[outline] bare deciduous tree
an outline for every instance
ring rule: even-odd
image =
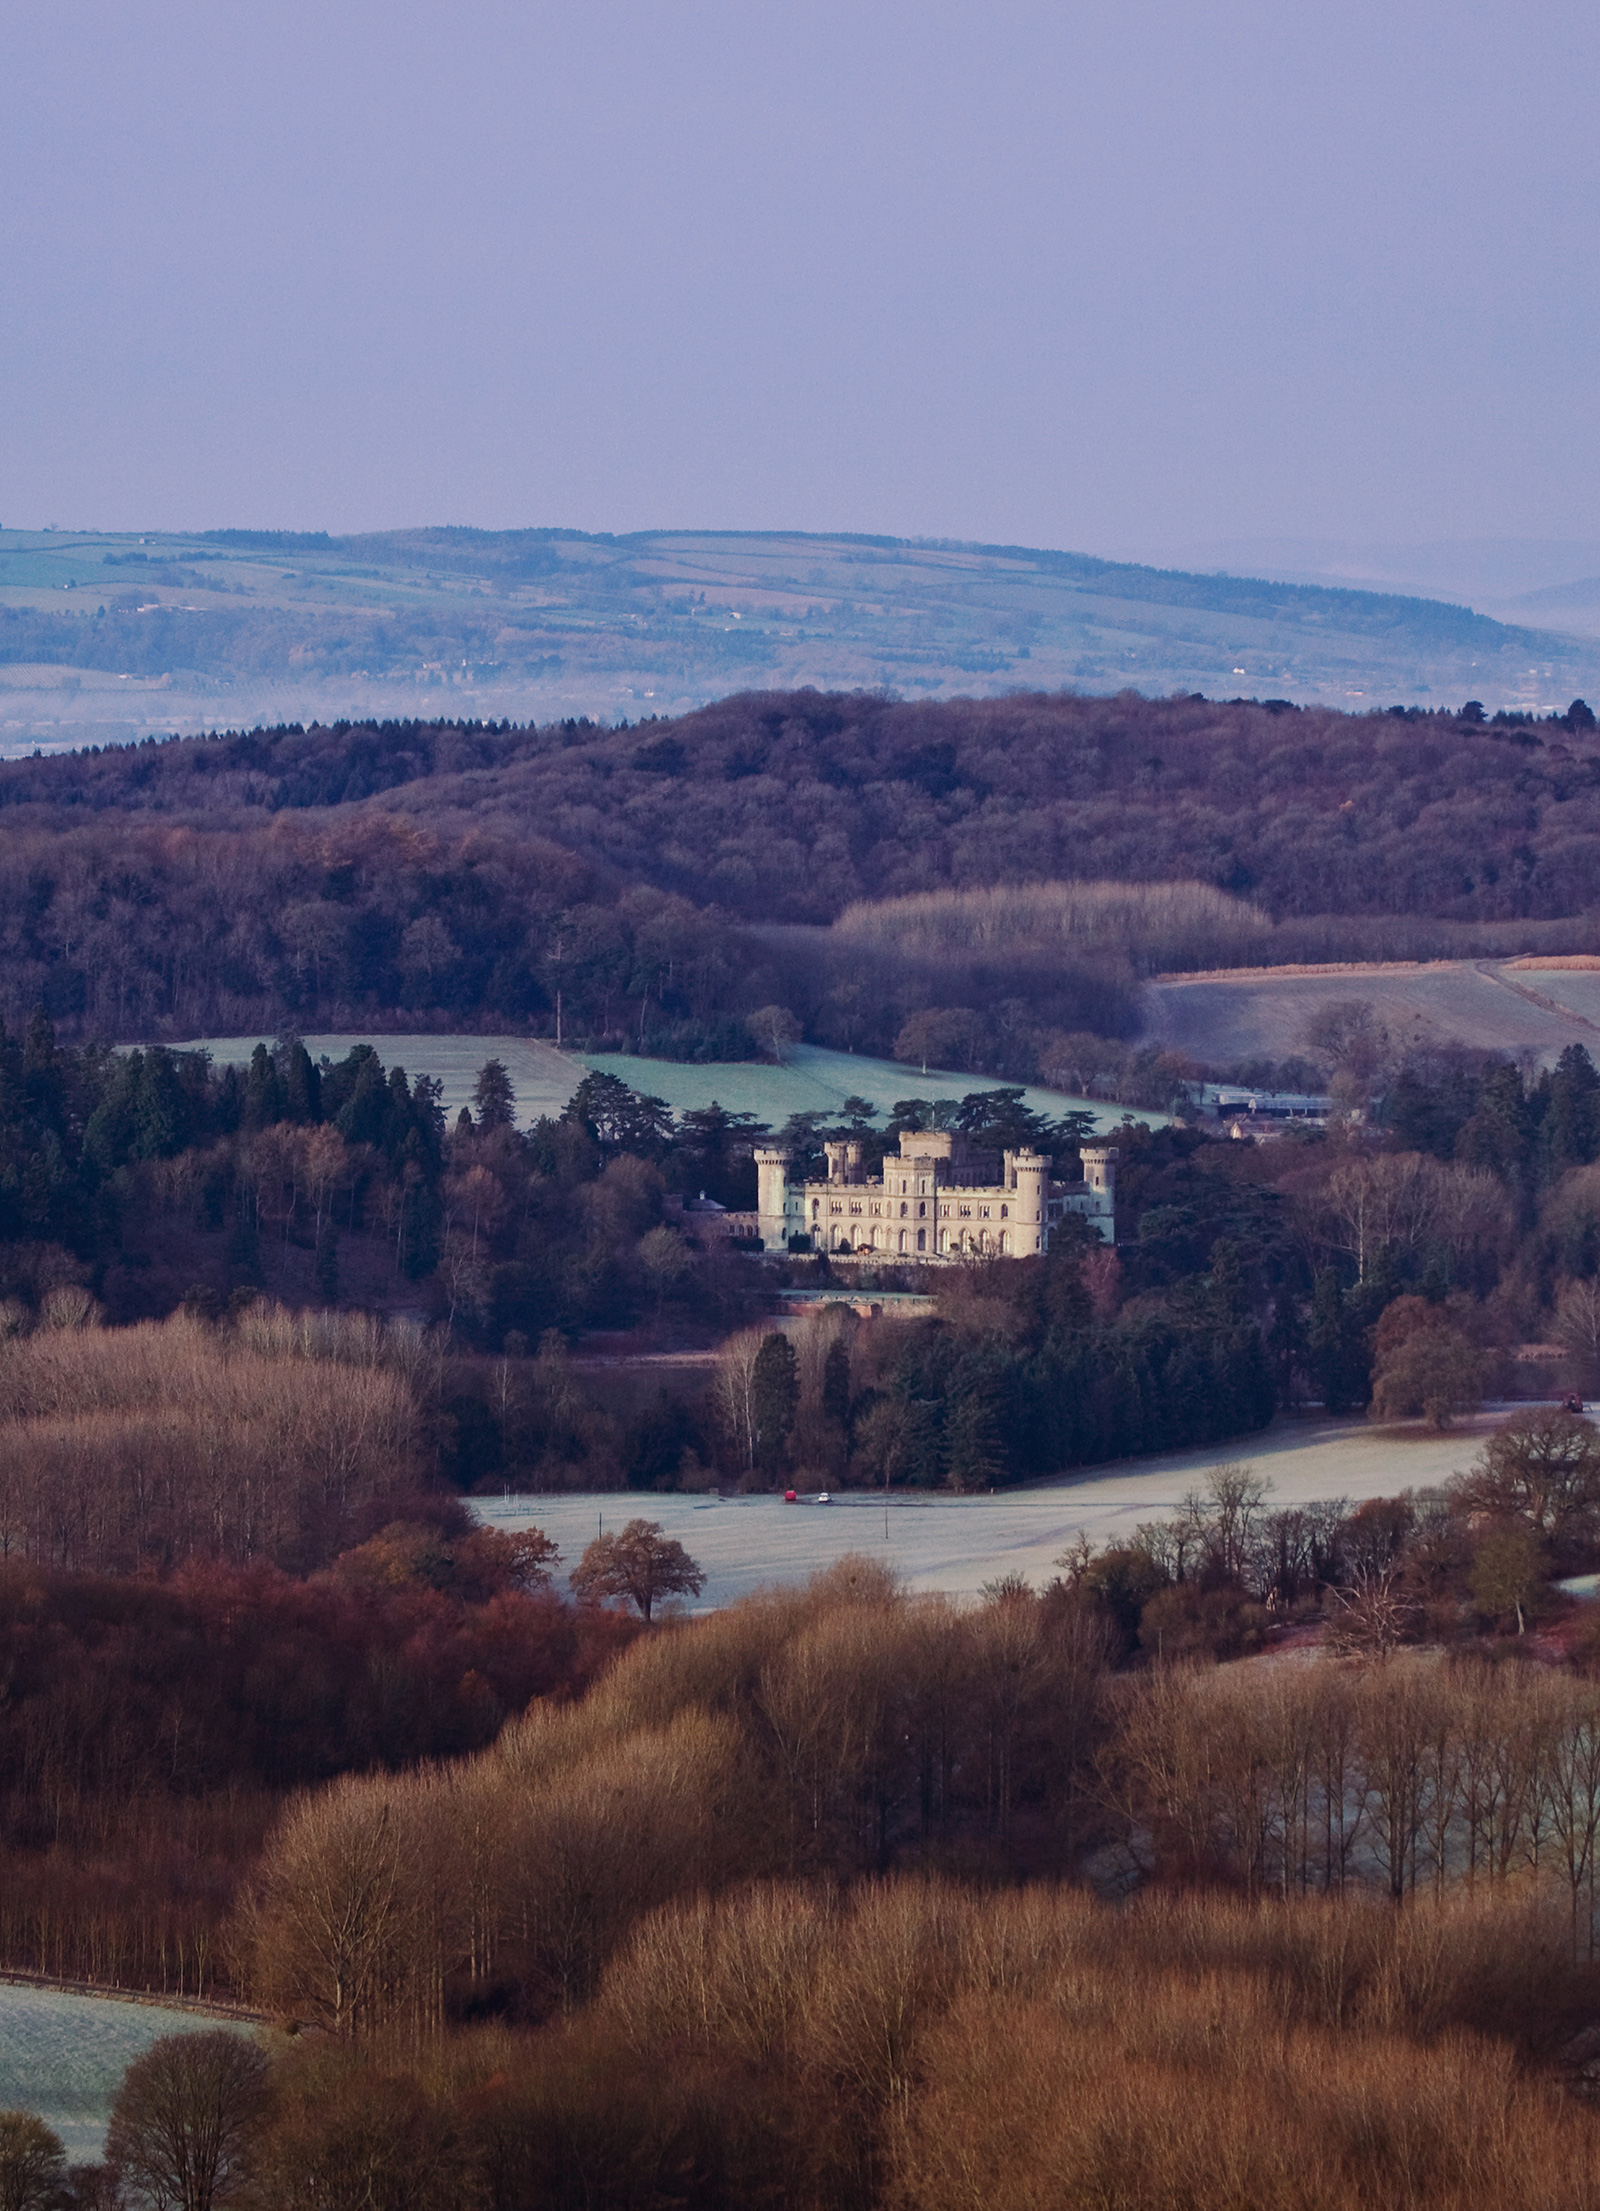
[[[62,2141],[45,2122],[29,2111],[0,2111],[0,2211],[50,2211],[59,2201],[65,2171]]]
[[[236,2198],[248,2177],[251,2154],[264,2116],[268,2078],[267,2059],[254,2044],[227,2028],[164,2037],[129,2067],[113,2109],[107,2137],[108,2156],[136,2203],[157,2211],[209,2211]]]
[[[387,1794],[348,1779],[294,1805],[268,1842],[260,1887],[245,1907],[244,1926],[254,1957],[255,1983],[268,2003],[301,2013],[338,2038],[370,2032],[393,2008],[416,1968],[414,1936],[419,1904],[409,1826]]]

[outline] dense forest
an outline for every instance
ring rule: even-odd
[[[1320,943],[1583,930],[1600,810],[1593,718],[1342,717],[1192,700],[1016,699],[938,709],[818,696],[740,699],[668,727],[276,731],[0,769],[0,919],[9,936],[0,1101],[0,1967],[256,2005],[271,2031],[246,2062],[202,2036],[230,2098],[238,2200],[389,2211],[989,2205],[1600,2206],[1600,2124],[1588,2108],[1600,1991],[1600,1629],[1557,1584],[1600,1567],[1600,1437],[1563,1399],[1600,1388],[1600,1072],[1577,1046],[1547,1070],[1447,1044],[1398,1043],[1354,1000],[1307,1047],[1339,1103],[1327,1123],[1238,1144],[1185,1119],[1120,1127],[1115,1246],[1068,1222],[1045,1254],[933,1270],[743,1245],[756,1143],[776,1138],[803,1168],[848,1135],[871,1173],[906,1128],[951,1127],[982,1151],[1034,1144],[1070,1179],[1089,1116],[1044,1117],[1007,1076],[1092,1064],[1171,1086],[1130,1039],[1141,972]],[[1281,1410],[1444,1426],[1513,1397],[1440,1490],[1292,1505],[1231,1460],[1113,1549],[1075,1543],[1042,1590],[1007,1576],[966,1607],[909,1596],[869,1561],[691,1620],[698,1567],[647,1518],[655,1492],[844,1485],[966,1495],[1154,1450],[1233,1451]],[[296,1032],[314,1017],[549,1030],[558,1004],[574,1032],[702,1055],[773,1049],[792,1031],[899,1052],[908,1096],[766,1125],[716,1106],[686,1113],[597,1071],[529,1129],[493,1056],[453,1123],[435,1085],[367,1046],[316,1060]],[[621,1491],[634,1517],[575,1558],[475,1521],[473,1495]],[[130,2072],[111,2143],[139,2200],[161,2064]],[[863,1318],[840,1301],[779,1319],[773,1293],[838,1287],[919,1293],[910,1317]],[[249,1020],[279,1034],[236,1068],[150,1037]],[[919,1099],[911,1064],[938,1038],[974,1075],[959,1102]],[[618,1341],[683,1357],[617,1378]],[[86,2173],[65,2199],[105,2209],[115,2183]],[[22,2141],[0,2112],[0,2192]]]
[[[19,1026],[37,1002],[76,1034],[141,1037],[364,1025],[556,1031],[559,1000],[566,1035],[705,1059],[753,1052],[747,1017],[774,1002],[790,1006],[814,1040],[885,1051],[919,1009],[967,1007],[988,1023],[975,1063],[1006,1076],[1032,1075],[1043,1031],[1131,1034],[1139,973],[1238,955],[1250,961],[1586,948],[1600,838],[1600,754],[1582,701],[1556,720],[1481,711],[1353,716],[1261,703],[1038,695],[915,706],[872,694],[744,694],[668,724],[527,728],[408,724],[262,731],[0,765],[0,933],[5,1018]],[[825,929],[859,901],[1032,882],[1094,879],[1227,893],[1242,903],[1231,927],[1143,927],[1055,941],[1048,971],[1001,940],[946,970],[886,935]]]
[[[1186,1666],[1127,1650],[1116,1603],[1128,1579],[1072,1557],[1046,1593],[1001,1583],[975,1608],[907,1598],[873,1562],[850,1558],[806,1588],[758,1596],[708,1619],[637,1631],[570,1700],[541,1699],[481,1751],[403,1772],[352,1773],[280,1802],[244,1873],[200,1902],[166,1969],[252,1997],[272,2024],[257,2054],[215,2036],[190,2047],[186,2077],[169,2042],[131,2069],[112,2124],[110,2150],[130,2178],[225,2115],[230,2179],[275,2204],[361,2203],[385,2211],[631,2211],[767,2204],[808,2211],[1006,2205],[1239,2205],[1591,2208],[1600,2198],[1600,2124],[1591,2107],[1600,1724],[1592,1640],[1559,1665],[1463,1640],[1505,1603],[1494,1554],[1531,1531],[1504,1488],[1499,1532],[1477,1534],[1476,1598],[1450,1604],[1439,1529],[1408,1538],[1404,1505],[1321,1519],[1329,1546],[1297,1606],[1305,1619],[1325,1586],[1345,1654],[1315,1666]],[[1146,1535],[1147,1622],[1250,1613],[1284,1528],[1227,1469],[1186,1524]],[[140,1900],[32,1899],[24,1869],[5,1923],[44,1958],[73,1956],[93,1925],[107,1954],[161,1890],[147,1873]],[[1458,1648],[1397,1651],[1388,1624],[1426,1585]],[[1600,1474],[1592,1429],[1582,1510],[1593,1543]],[[1174,1532],[1189,1545],[1182,1581],[1156,1555]],[[151,2088],[166,2078],[165,2135],[151,2124]]]
[[[1285,1402],[1447,1422],[1508,1381],[1525,1338],[1553,1334],[1579,1384],[1600,1376],[1600,1076],[1580,1050],[1540,1076],[1490,1056],[1432,1052],[1387,1073],[1367,1121],[1240,1146],[1179,1125],[1123,1128],[1116,1250],[1065,1234],[1045,1257],[875,1280],[928,1293],[922,1318],[863,1322],[837,1306],[782,1332],[765,1319],[749,1262],[670,1201],[708,1184],[746,1203],[754,1123],[667,1110],[605,1076],[524,1135],[494,1062],[458,1123],[369,1049],[318,1065],[293,1038],[220,1075],[197,1055],[62,1046],[41,1014],[0,1052],[5,1141],[0,1523],[0,1963],[26,1972],[255,2003],[274,2031],[240,2075],[236,2174],[278,2204],[353,2200],[398,2211],[760,2204],[826,2207],[1145,2201],[1176,2175],[1183,2204],[1546,2204],[1600,2202],[1600,2130],[1584,2106],[1600,1861],[1600,1641],[1554,1580],[1600,1562],[1600,1443],[1586,1418],[1541,1404],[1499,1423],[1443,1491],[1281,1508],[1247,1467],[1227,1464],[1117,1548],[1072,1547],[1046,1590],[1004,1578],[973,1608],[905,1596],[870,1562],[691,1622],[657,1601],[700,1577],[644,1516],[652,1489],[813,1479],[973,1491],[1106,1456],[1245,1435]],[[578,1558],[473,1526],[458,1491],[512,1483],[628,1486],[641,1516]],[[583,1330],[621,1324],[715,1347],[709,1387],[609,1407],[582,1379]],[[848,1120],[870,1158],[915,1121],[1070,1154],[1082,1123],[1043,1124],[1013,1088]],[[111,2143],[135,2175],[151,2073],[133,2069]],[[829,1261],[796,1254],[761,1282],[825,1283]],[[1319,1666],[1233,1663],[1320,1639]],[[1267,2077],[1282,2091],[1265,2124],[1238,2125]],[[803,1154],[831,1132],[808,1115],[782,1133]],[[105,2175],[82,2173],[75,2201],[104,2204]]]
[[[505,1070],[487,1061],[471,1107],[447,1127],[435,1086],[361,1048],[319,1065],[293,1037],[219,1073],[201,1054],[63,1046],[40,1013],[21,1040],[0,1036],[0,1312],[14,1341],[12,1418],[40,1420],[73,1400],[38,1348],[62,1330],[107,1346],[92,1402],[117,1403],[130,1465],[161,1459],[160,1422],[225,1401],[196,1369],[190,1396],[159,1384],[163,1352],[140,1360],[89,1322],[158,1323],[182,1308],[200,1327],[235,1327],[258,1299],[342,1317],[354,1364],[372,1364],[355,1313],[388,1314],[438,1347],[437,1406],[412,1441],[377,1453],[396,1481],[408,1464],[457,1488],[661,1486],[759,1471],[738,1437],[749,1419],[698,1401],[603,1414],[573,1381],[569,1348],[597,1328],[709,1347],[752,1328],[776,1285],[825,1282],[830,1261],[805,1252],[757,1265],[695,1205],[701,1193],[736,1214],[754,1203],[753,1145],[774,1136],[805,1172],[831,1133],[859,1140],[869,1174],[905,1128],[947,1125],[984,1150],[1035,1144],[1070,1178],[1085,1118],[1045,1121],[1014,1088],[975,1090],[955,1106],[906,1097],[887,1115],[858,1099],[836,1128],[809,1112],[776,1129],[715,1107],[678,1115],[609,1075],[588,1074],[563,1115],[519,1132]],[[1489,1055],[1431,1048],[1374,1073],[1354,1023],[1347,1074],[1367,1073],[1367,1117],[1243,1146],[1182,1124],[1121,1126],[1116,1250],[1063,1228],[1046,1260],[930,1271],[850,1261],[862,1284],[925,1289],[940,1317],[813,1345],[764,1421],[763,1479],[800,1464],[868,1480],[981,1489],[1071,1465],[1242,1434],[1298,1400],[1440,1417],[1512,1385],[1519,1344],[1545,1343],[1579,1389],[1600,1379],[1600,1075],[1579,1046],[1542,1074]],[[73,1466],[93,1469],[103,1448],[75,1403],[77,1444],[49,1443],[44,1467],[12,1485],[77,1528]],[[214,1554],[286,1556],[273,1476],[256,1498],[209,1519]],[[74,1562],[119,1565],[161,1543],[160,1483],[127,1484],[144,1532],[110,1521]],[[240,1427],[258,1423],[242,1339],[235,1356]],[[401,1414],[376,1399],[361,1418],[387,1437]],[[311,1423],[336,1438],[355,1397]]]

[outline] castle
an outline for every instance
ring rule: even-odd
[[[796,1249],[953,1261],[976,1254],[1019,1256],[1047,1250],[1052,1226],[1070,1212],[1085,1217],[1106,1243],[1114,1242],[1115,1147],[1082,1150],[1083,1182],[1062,1184],[1051,1180],[1052,1159],[1027,1148],[998,1154],[977,1150],[953,1132],[904,1131],[898,1157],[885,1156],[881,1178],[867,1180],[859,1139],[827,1141],[827,1179],[797,1183],[789,1180],[790,1157],[776,1146],[757,1147],[758,1227],[763,1250],[776,1253]]]

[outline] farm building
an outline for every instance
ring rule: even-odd
[[[953,1132],[907,1131],[900,1136],[900,1157],[886,1157],[880,1178],[867,1179],[860,1140],[839,1139],[826,1144],[827,1179],[792,1182],[789,1156],[776,1147],[758,1147],[758,1225],[763,1248],[772,1253],[798,1248],[951,1261],[977,1253],[1020,1256],[1048,1249],[1051,1228],[1070,1212],[1086,1217],[1105,1242],[1114,1242],[1115,1147],[1082,1150],[1083,1181],[1060,1184],[1051,1178],[1052,1159],[1027,1148],[998,1154],[977,1149]]]

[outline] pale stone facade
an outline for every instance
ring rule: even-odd
[[[1085,1216],[1106,1243],[1114,1242],[1115,1147],[1082,1150],[1084,1181],[1064,1184],[1051,1180],[1052,1159],[1029,1149],[981,1153],[950,1132],[904,1131],[899,1156],[887,1155],[880,1178],[868,1181],[858,1139],[827,1143],[828,1179],[791,1182],[789,1157],[776,1147],[757,1147],[758,1225],[764,1250],[787,1251],[794,1237],[805,1236],[813,1250],[932,1262],[951,1261],[976,1254],[1022,1256],[1048,1249],[1051,1229],[1068,1212]]]

